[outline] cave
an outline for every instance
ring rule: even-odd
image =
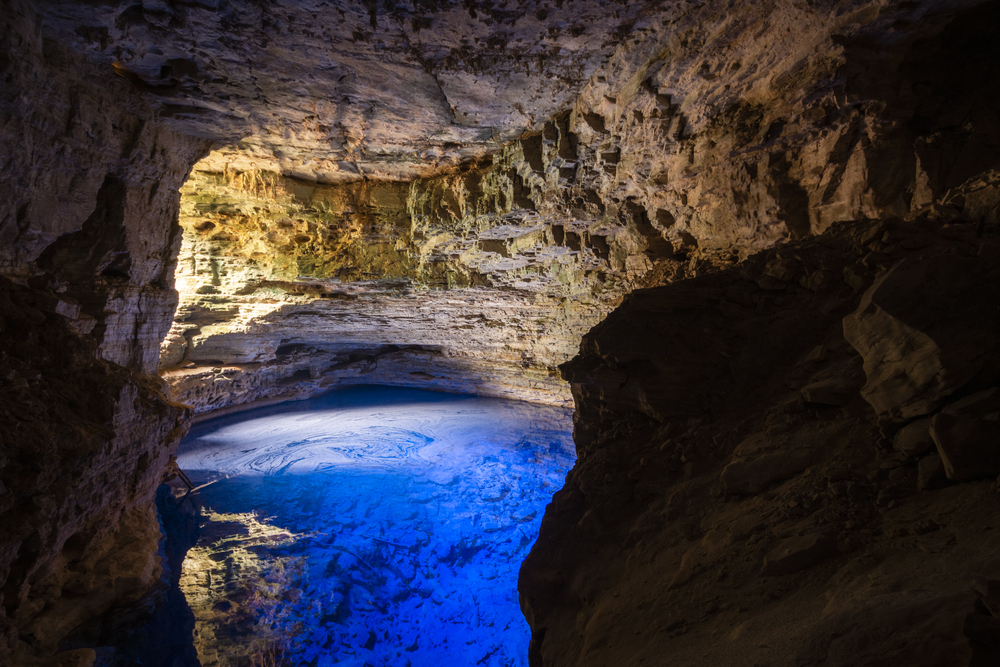
[[[1000,115],[1000,3],[993,0],[775,0],[505,0],[2,0],[0,16],[0,621],[0,664],[27,667],[418,665],[458,662],[496,666],[998,665],[1000,657]],[[358,531],[353,490],[373,487],[420,505],[417,477],[486,500],[531,496],[491,520],[455,514],[457,542],[425,550],[401,531],[420,531],[430,515],[409,506]],[[483,567],[465,573],[500,602],[496,618],[525,628],[519,640],[463,630],[422,643],[398,628],[430,618],[453,602],[414,573],[428,563]],[[407,409],[454,409],[454,459],[478,474],[431,467],[417,453],[452,431]],[[313,458],[244,475],[207,442],[252,457],[303,446]],[[327,431],[266,441],[265,429],[322,414],[358,448],[346,448]],[[491,586],[486,537],[505,534],[504,585]],[[295,614],[301,635],[248,652]],[[497,421],[461,412],[522,416],[520,436]],[[366,613],[393,602],[392,632]],[[352,401],[371,401],[372,418],[352,414]]]

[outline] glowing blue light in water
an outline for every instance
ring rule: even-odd
[[[518,570],[537,534],[544,508],[574,462],[570,411],[526,403],[388,387],[355,387],[304,401],[218,418],[196,426],[181,446],[178,462],[197,482],[229,474],[201,491],[203,504],[218,514],[256,511],[269,522],[299,536],[292,544],[273,548],[273,555],[304,557],[308,572],[305,598],[285,621],[302,623],[292,664],[332,665],[496,667],[527,664],[528,627],[519,610],[516,587]]]

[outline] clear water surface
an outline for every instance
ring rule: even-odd
[[[336,391],[317,398],[218,418],[195,426],[181,446],[177,462],[197,483],[218,480],[200,491],[206,511],[219,515],[250,513],[261,524],[283,532],[283,539],[263,535],[249,547],[261,563],[295,563],[284,576],[294,578],[295,595],[274,593],[269,605],[259,606],[271,632],[286,629],[292,640],[286,645],[290,664],[422,667],[527,665],[528,628],[519,610],[516,588],[518,569],[536,537],[544,508],[574,462],[570,411],[514,401],[387,387],[364,386]],[[203,536],[199,548],[212,549],[214,561],[226,558],[226,536],[217,530]],[[226,575],[238,579],[239,562],[227,566]],[[271,573],[262,580],[283,582]]]

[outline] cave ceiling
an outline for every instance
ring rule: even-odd
[[[79,51],[88,52],[145,92],[162,115],[185,132],[233,146],[218,158],[245,168],[264,168],[311,180],[332,183],[368,178],[401,180],[424,176],[488,153],[571,105],[582,88],[625,40],[683,14],[685,3],[581,1],[575,2],[412,2],[293,0],[258,2],[251,0],[199,0],[192,2],[148,1],[114,3],[50,2],[44,10],[47,23]]]
[[[585,0],[492,1],[230,0],[75,2],[49,0],[38,7],[50,29],[76,51],[90,55],[142,91],[164,119],[185,133],[208,138],[226,149],[213,155],[215,169],[265,169],[308,180],[335,184],[364,179],[408,180],[427,176],[490,153],[582,99],[605,116],[614,116],[646,77],[689,112],[687,120],[692,131],[723,106],[737,100],[774,99],[788,93],[795,81],[774,81],[766,73],[800,69],[813,61],[837,56],[817,45],[833,32],[876,34],[891,40],[902,11],[907,23],[947,6],[963,4],[927,1],[896,7],[872,2],[748,3]]]

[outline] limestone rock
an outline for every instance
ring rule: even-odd
[[[157,549],[161,535],[151,501],[165,464],[185,430],[177,424],[189,412],[163,397],[160,383],[100,358],[96,343],[73,332],[61,316],[38,308],[38,291],[15,285],[3,277],[0,281],[0,335],[2,363],[10,380],[3,382],[4,401],[0,403],[0,416],[7,425],[2,447],[0,511],[6,547],[0,554],[6,574],[2,590],[9,615],[1,621],[33,637],[40,650],[52,652],[70,630],[114,606],[136,601],[157,579],[160,567]],[[63,403],[53,403],[51,396],[61,396]]]
[[[70,651],[65,651],[57,654],[48,659],[35,664],[31,667],[92,667],[96,662],[98,658],[97,652],[89,648],[83,648]]]
[[[964,481],[992,477],[1000,473],[1000,424],[972,417],[940,414],[931,419],[930,434],[936,446],[948,478],[953,481]]]
[[[967,614],[963,627],[964,635],[971,640],[983,646],[991,648],[1000,648],[1000,619],[984,614]]]
[[[923,490],[928,490],[940,487],[947,483],[947,478],[941,456],[935,452],[921,459],[918,465],[918,489]]]
[[[942,414],[953,415],[974,415],[981,416],[997,412],[1000,408],[1000,388],[992,387],[961,399],[949,404],[942,410]]]
[[[52,655],[73,627],[141,598],[157,580],[159,525],[151,505],[165,464],[185,429],[178,424],[189,412],[164,398],[162,381],[155,377],[159,346],[177,299],[171,283],[179,237],[176,221],[179,187],[210,142],[171,131],[132,85],[72,50],[49,30],[37,12],[41,3],[6,2],[0,24],[0,152],[6,160],[0,173],[0,316],[0,419],[5,424],[0,444],[0,664],[27,664],[32,658]]]
[[[875,282],[866,292],[857,311],[844,319],[844,336],[864,358],[868,381],[861,392],[878,413],[908,418],[928,414],[981,372],[995,373],[998,351],[997,334],[1000,316],[992,306],[1000,296],[1000,275],[996,266],[975,258],[945,254],[921,261],[904,260]]]
[[[808,403],[835,406],[843,406],[857,396],[856,389],[848,385],[842,380],[826,380],[809,384],[801,389],[803,399]]]
[[[554,369],[573,354],[580,336],[595,323],[645,274],[621,271],[633,256],[648,265],[643,244],[625,227],[604,225],[601,237],[584,229],[571,238],[572,221],[513,207],[510,155],[523,149],[516,145],[483,170],[410,184],[322,185],[272,175],[254,176],[267,186],[254,185],[249,174],[215,174],[197,171],[182,190],[181,223],[184,233],[177,277],[181,300],[174,326],[161,347],[161,364],[175,399],[203,413],[261,400],[309,396],[342,384],[381,382],[566,404],[571,396]],[[214,377],[212,367],[227,366],[226,380]]]
[[[770,575],[782,575],[789,574],[809,568],[826,559],[838,554],[835,540],[826,535],[810,535],[806,536],[795,537],[784,540],[768,553],[764,560],[764,573]]]
[[[901,429],[896,433],[893,442],[894,448],[907,456],[918,456],[934,446],[934,442],[930,435],[931,418],[924,418],[912,422]]]
[[[721,475],[721,481],[728,493],[747,494],[757,494],[773,483],[794,476],[817,461],[816,451],[806,448],[799,448],[766,453],[754,458],[733,461],[726,466]]]
[[[837,406],[807,408],[801,387],[852,386],[863,358],[843,342],[843,316],[857,310],[862,296],[849,290],[764,292],[755,283],[765,266],[784,251],[806,266],[824,266],[833,271],[859,263],[891,225],[895,239],[926,234],[934,240],[873,264],[873,274],[942,257],[952,231],[922,219],[905,222],[870,222],[834,227],[814,245],[808,239],[748,257],[742,265],[634,293],[583,339],[579,356],[562,367],[576,398],[575,436],[580,458],[547,512],[540,538],[523,566],[519,588],[539,656],[555,664],[567,664],[562,655],[587,665],[651,662],[669,652],[680,664],[726,664],[737,645],[741,658],[766,663],[779,652],[798,664],[853,664],[936,665],[973,653],[961,627],[973,604],[964,576],[949,569],[958,561],[974,568],[1000,541],[983,527],[983,505],[996,502],[993,484],[952,485],[943,493],[914,493],[950,484],[936,447],[915,464],[908,455],[886,453],[884,432],[896,433],[907,451],[918,451],[930,432],[928,415],[899,430],[899,416],[880,417],[867,402],[854,400]],[[982,316],[982,306],[956,312],[955,329]],[[622,627],[638,628],[640,641],[621,641]],[[990,380],[984,374],[962,389],[963,394]],[[762,582],[773,575],[789,582],[788,587]],[[774,610],[763,617],[750,611],[764,605]],[[768,649],[754,648],[762,635],[769,636]],[[717,647],[720,629],[725,628],[726,646]],[[939,414],[932,419],[979,419]],[[646,631],[650,617],[657,619],[656,630]],[[782,632],[769,630],[780,616]],[[725,602],[714,598],[725,587]],[[825,562],[822,575],[812,567]]]

